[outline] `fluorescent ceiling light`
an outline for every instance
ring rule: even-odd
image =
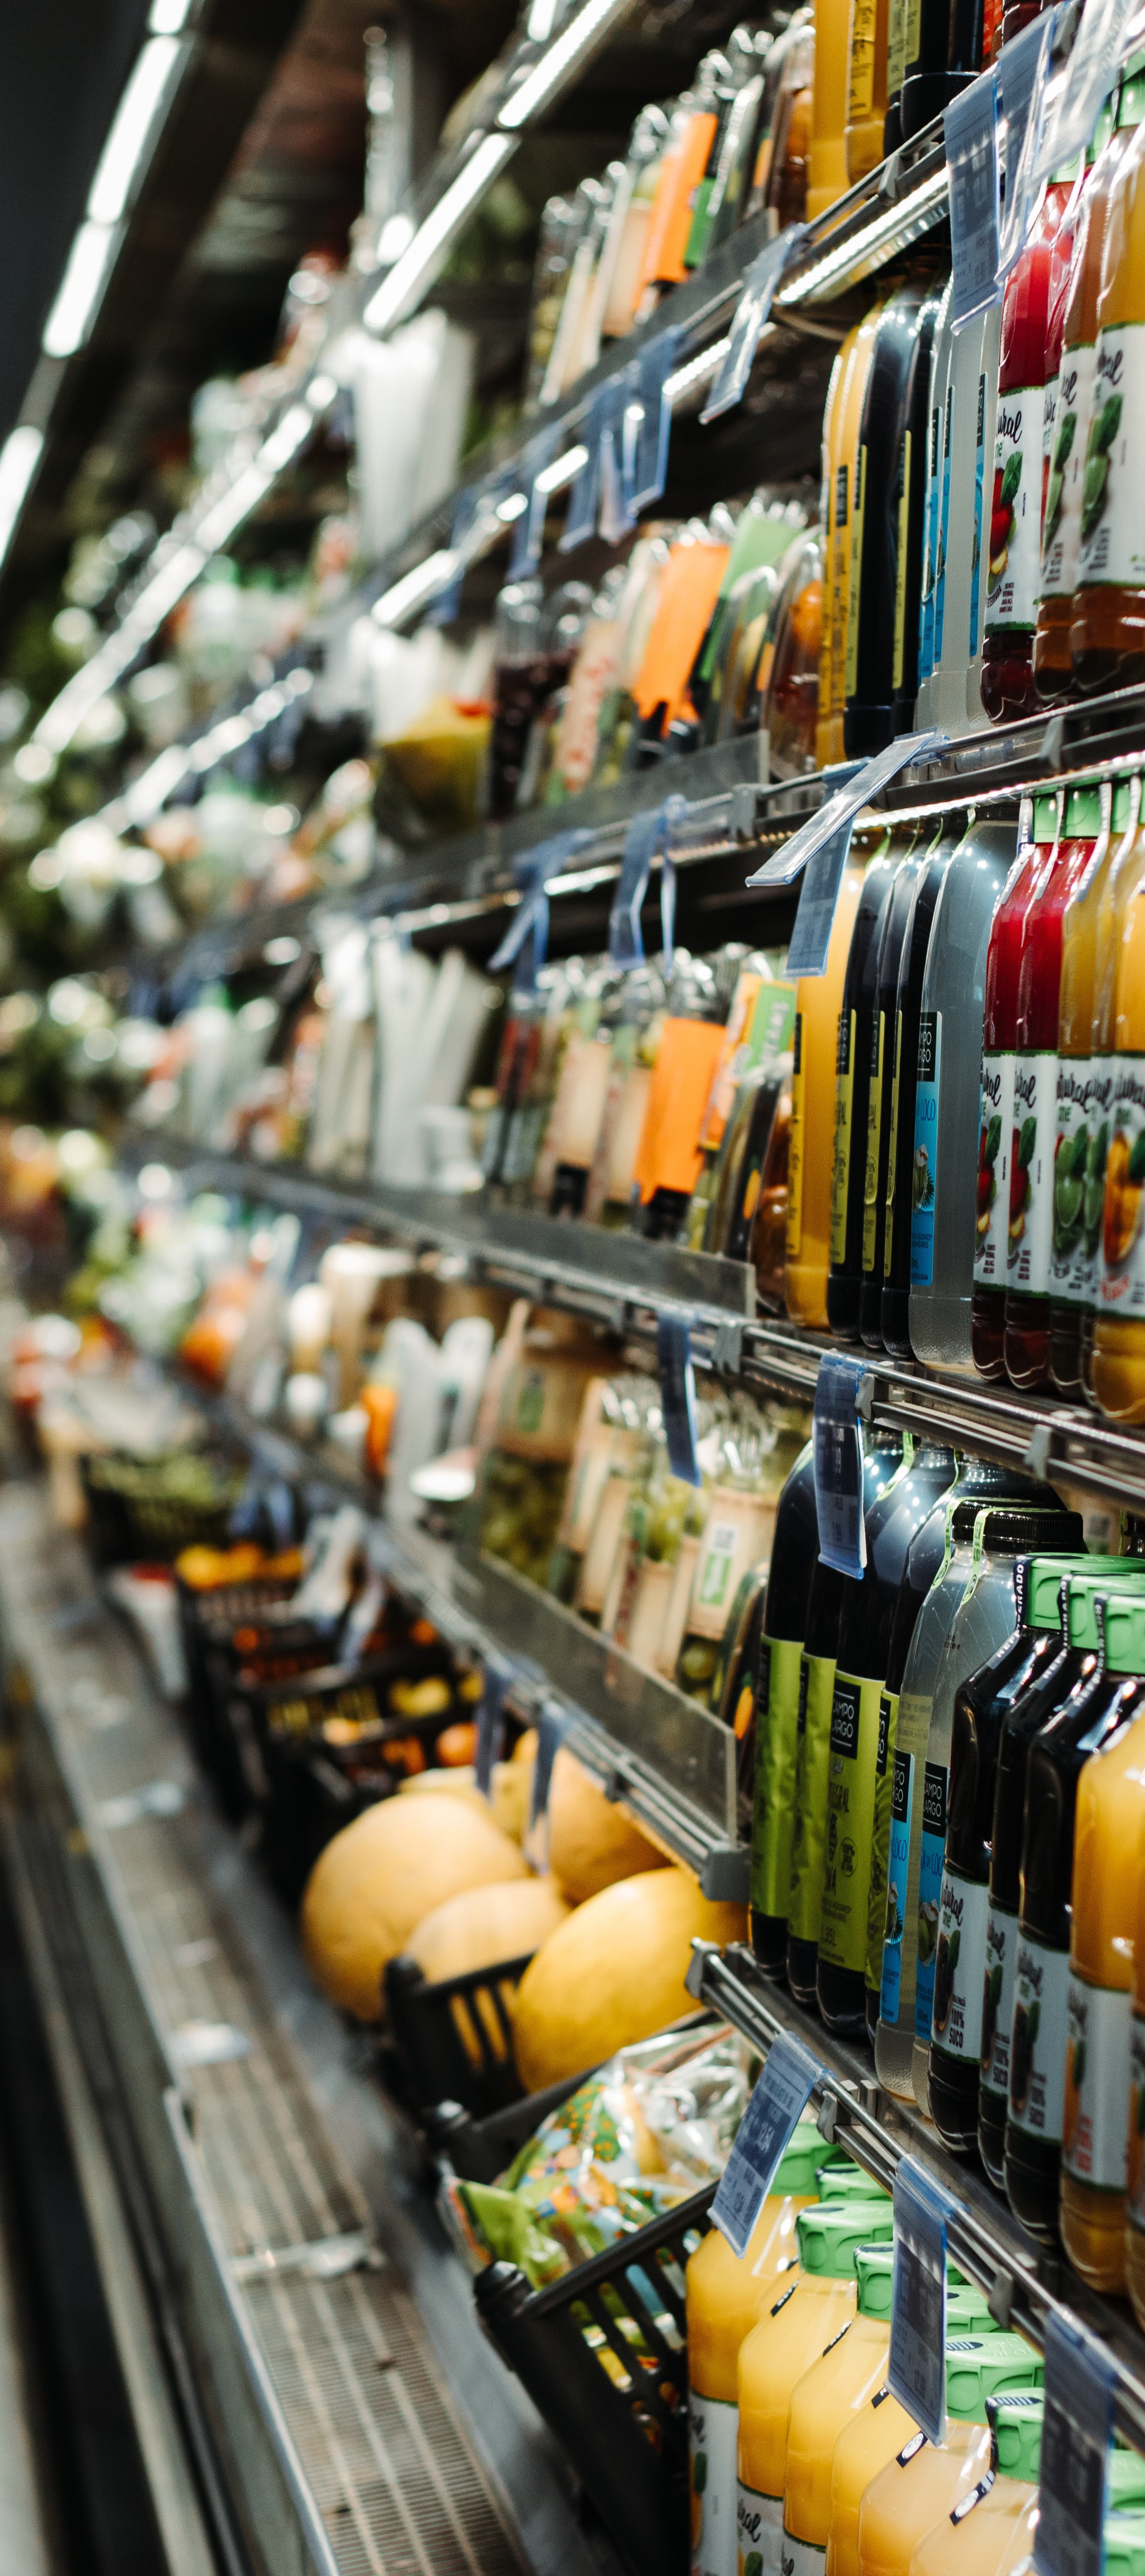
[[[28,490],[42,454],[44,442],[43,431],[31,425],[21,425],[12,431],[0,451],[0,561],[6,553],[17,524]]]
[[[380,334],[400,319],[418,291],[429,283],[434,261],[445,253],[468,213],[486,192],[517,146],[506,134],[487,134],[418,228],[408,248],[395,263],[365,309],[362,320],[368,329]]]
[[[152,34],[166,36],[180,34],[186,26],[195,0],[153,0],[147,25]]]
[[[92,221],[110,226],[118,222],[126,210],[135,182],[144,163],[174,70],[184,50],[173,35],[154,35],[143,46],[121,98],[106,141],[89,195],[87,212]]]
[[[575,16],[507,100],[497,119],[502,129],[518,129],[546,105],[576,63],[612,18],[621,14],[628,0],[586,0],[586,4]]]
[[[88,220],[81,224],[74,236],[65,272],[42,335],[42,351],[51,358],[68,358],[82,347],[99,304],[111,263],[116,234],[105,225]]]

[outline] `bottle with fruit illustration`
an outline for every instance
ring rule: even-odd
[[[1105,1156],[1108,1142],[1108,1079],[1102,1055],[1094,1052],[1093,1030],[1098,931],[1110,879],[1127,834],[1135,829],[1140,782],[1121,781],[1107,813],[1107,790],[1103,790],[1102,827],[1091,861],[1063,915],[1058,1041],[1057,1112],[1051,1257],[1050,1379],[1061,1394],[1081,1393],[1082,1313],[1092,1302],[1094,1269],[1099,1244]]]
[[[981,689],[984,712],[995,722],[1034,713],[1038,704],[1031,668],[1037,606],[1042,506],[1041,444],[1054,252],[1077,173],[1076,163],[1054,176],[1043,198],[1029,242],[1007,280],[1003,306]]]
[[[1145,1091],[1145,917],[1135,850],[1130,863],[1134,886],[1126,901],[1116,953],[1111,1020],[1109,1140],[1105,1171],[1100,1266],[1092,1364],[1092,1391],[1099,1408],[1111,1418],[1128,1423],[1145,1421]]]
[[[982,1376],[995,1379],[1004,1373],[1003,1357],[1019,965],[1023,922],[1036,884],[1050,854],[1060,819],[1061,798],[1048,795],[1024,801],[1020,815],[1017,853],[993,920],[987,954],[980,1087],[979,1136],[970,1346],[975,1367]]]
[[[1097,306],[1096,391],[1086,464],[1078,580],[1070,639],[1074,680],[1083,691],[1133,684],[1145,676],[1145,489],[1139,469],[1140,356],[1143,352],[1145,232],[1145,57],[1136,55],[1127,68],[1119,101],[1118,131],[1131,130],[1132,138],[1121,156],[1110,190]]]
[[[1007,1256],[1007,1290],[1003,1353],[1006,1372],[1017,1387],[1031,1388],[1048,1383],[1055,1154],[1057,1139],[1057,1055],[1063,915],[1091,860],[1101,824],[1101,792],[1095,787],[1071,789],[1066,796],[1061,835],[1039,877],[1023,921],[1018,970]]]
[[[1068,275],[1064,298],[1051,323],[1051,355],[1060,310],[1060,362],[1053,390],[1047,377],[1047,393],[1053,408],[1052,441],[1044,507],[1039,581],[1040,594],[1033,654],[1033,672],[1039,698],[1049,705],[1067,699],[1073,682],[1070,635],[1079,570],[1087,459],[1095,379],[1098,292],[1109,198],[1116,172],[1131,142],[1132,128],[1114,128],[1112,99],[1102,111],[1090,146],[1074,216]]]

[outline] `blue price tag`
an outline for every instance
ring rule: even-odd
[[[661,1408],[670,1469],[674,1476],[698,1488],[702,1481],[696,1453],[696,1404],[694,1372],[690,1348],[690,1325],[688,1315],[669,1311],[658,1317],[657,1338]]]
[[[824,2079],[824,2069],[801,2043],[787,2032],[774,2040],[751,2096],[711,2208],[711,2217],[738,2257],[742,2258],[782,2157],[814,2086]]]
[[[635,361],[605,388],[609,397],[600,435],[597,494],[598,532],[607,543],[617,544],[632,530],[636,515],[633,498],[639,407]]]
[[[820,846],[805,867],[787,961],[788,976],[816,978],[825,974],[835,909],[852,837],[853,816],[848,816],[827,842]]]
[[[513,990],[524,993],[531,992],[547,952],[548,910],[548,884],[593,835],[586,826],[550,838],[518,865],[516,872],[523,893],[510,926],[490,961],[490,971],[497,973],[519,959]]]
[[[1129,14],[1125,0],[1087,0],[1068,62],[1068,73],[1052,110],[1046,112],[1032,173],[1033,185],[1070,161],[1089,140],[1101,106],[1114,82],[1121,40]]]
[[[748,271],[731,326],[727,346],[707,404],[700,418],[708,423],[739,403],[744,393],[761,335],[769,317],[773,300],[788,265],[806,238],[807,225],[793,224],[762,248]]]
[[[490,1794],[494,1764],[502,1757],[505,1732],[505,1700],[516,1677],[515,1667],[497,1655],[489,1655],[485,1662],[483,1693],[478,1716],[476,1760],[476,1785],[486,1798]]]
[[[830,1353],[822,1357],[817,1378],[813,1422],[813,1459],[820,1560],[840,1572],[860,1579],[867,1563],[863,1509],[863,1427],[857,1411],[858,1388],[867,1372],[865,1362]]]
[[[520,466],[520,486],[528,496],[528,506],[514,523],[509,572],[510,579],[518,580],[532,573],[539,562],[542,550],[548,496],[539,479],[555,454],[558,431],[554,424],[549,426],[530,442]]]
[[[954,328],[989,306],[998,294],[999,234],[998,101],[996,75],[992,67],[949,103],[944,112],[944,131],[948,176],[953,279],[952,314]]]
[[[1025,247],[1034,195],[1033,172],[1041,142],[1052,47],[1058,10],[1050,7],[1001,50],[996,68],[1003,128],[1002,159],[1002,216],[999,257],[999,276],[1004,279]]]
[[[1038,2523],[1034,2549],[1035,2564],[1042,2576],[1100,2576],[1115,2372],[1111,2353],[1075,2321],[1051,2310],[1044,2339],[1045,2378]]]
[[[544,1702],[537,1719],[537,1750],[533,1773],[530,1812],[530,1828],[547,1814],[553,1767],[556,1755],[567,1731],[567,1719],[560,1705],[551,1699]]]
[[[659,853],[662,859],[661,907],[663,948],[670,957],[674,911],[674,871],[668,849],[673,828],[687,810],[685,799],[677,794],[650,811],[634,816],[627,830],[619,880],[610,915],[609,946],[611,960],[621,968],[645,962],[640,916],[648,885],[652,860]]]
[[[636,362],[637,386],[632,409],[639,408],[630,497],[632,510],[638,514],[662,496],[666,481],[672,411],[665,397],[665,386],[674,369],[680,334],[675,325],[660,333],[642,350]]]
[[[946,745],[949,736],[939,728],[932,728],[898,738],[870,760],[857,766],[814,815],[809,817],[779,850],[745,881],[750,885],[792,885],[811,857],[866,805],[874,800],[900,771]]]
[[[888,2383],[893,2393],[935,2444],[943,2443],[946,2431],[945,2366],[947,2271],[946,2225],[958,2206],[912,2157],[902,2158],[894,2180],[894,2258]]]

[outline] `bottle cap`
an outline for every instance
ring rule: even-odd
[[[987,2407],[992,2436],[992,2463],[1001,2475],[1028,2483],[1036,2483],[1038,2478],[1044,2406],[1042,2391],[1025,2391],[988,2398]]]
[[[1042,2384],[1043,2370],[1042,2358],[1022,2335],[998,2333],[988,2337],[948,2338],[946,2346],[946,2400],[948,2413],[960,2421],[986,2423],[986,2397]]]
[[[1033,834],[1035,843],[1050,845],[1056,837],[1058,816],[1058,797],[1054,794],[1035,795],[1033,800],[1034,818]]]
[[[1142,1588],[1138,1560],[1125,1559],[1125,1574],[1112,1587],[1110,1574],[1072,1573],[1062,1578],[1068,1584],[1068,1644],[1081,1652],[1097,1652],[1100,1641],[1095,1603],[1100,1594],[1109,1600],[1126,1589],[1136,1595]]]
[[[1072,788],[1066,796],[1063,833],[1065,839],[1096,839],[1100,829],[1100,789],[1096,786]]]
[[[1145,1674],[1145,1599],[1138,1593],[1133,1597],[1119,1591],[1105,1598],[1103,1612],[1105,1665],[1110,1672],[1123,1674]],[[1095,1601],[1103,1596],[1095,1594]]]
[[[1027,1505],[1001,1497],[997,1504],[971,1500],[956,1503],[952,1517],[952,1533],[955,1544],[967,1544],[973,1539],[976,1521],[983,1511],[987,1514],[982,1537],[985,1553],[1012,1555],[1050,1548],[1060,1539],[1063,1551],[1079,1547],[1084,1533],[1080,1516]]]
[[[947,2332],[949,2337],[981,2337],[996,2334],[998,2329],[990,2311],[986,2292],[970,2282],[955,2283],[952,2279],[948,2282],[947,2299]]]
[[[773,2178],[770,2196],[789,2195],[814,2199],[817,2187],[817,2171],[825,2165],[824,2140],[818,2128],[816,2115],[808,2110],[800,2116]]]
[[[1104,2576],[1145,2576],[1145,2512],[1115,2511],[1105,2516],[1102,2535]]]
[[[1122,1583],[1133,1563],[1131,1559],[1108,1556],[1053,1556],[1031,1558],[1027,1589],[1026,1624],[1033,1628],[1055,1630],[1060,1626],[1060,1585],[1065,1574],[1084,1580],[1091,1578],[1117,1584]]]
[[[818,2204],[797,2213],[796,2221],[800,2261],[805,2273],[839,2279],[853,2278],[858,2247],[877,2241],[889,2241],[893,2231],[893,2216],[890,2198],[859,2201],[848,2200]]]
[[[1112,803],[1111,827],[1114,834],[1121,835],[1128,829],[1132,818],[1132,794],[1134,782],[1130,779],[1122,779],[1115,785]]]
[[[859,2315],[889,2320],[892,2302],[894,2255],[893,2243],[861,2246],[856,2255],[856,2274],[858,2286],[857,2306]]]
[[[821,2163],[817,2172],[818,2195],[820,2202],[837,2203],[844,2200],[891,2197],[850,2158],[842,2157],[837,2162]]]
[[[1106,2497],[1109,2512],[1120,2511],[1145,2503],[1145,2457],[1134,2448],[1113,2446],[1109,2452],[1107,2462]]]

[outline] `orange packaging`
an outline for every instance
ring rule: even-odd
[[[716,114],[698,110],[690,116],[677,144],[674,135],[662,164],[646,240],[642,273],[642,286],[683,282],[689,274],[684,256],[693,219],[695,194],[703,180],[718,121]]]
[[[701,1161],[699,1135],[726,1032],[720,1023],[705,1020],[669,1018],[664,1024],[650,1085],[634,1173],[642,1204],[647,1204],[659,1189],[681,1192],[690,1197],[699,1176]]]
[[[717,600],[730,552],[729,546],[687,539],[673,544],[661,580],[658,602],[633,693],[638,714],[645,722],[663,706],[665,728],[685,709],[688,678]]]
[[[758,971],[744,967],[738,976],[716,1069],[701,1125],[700,1144],[702,1152],[713,1153],[718,1150],[733,1103],[740,1074],[741,1052],[749,1035],[756,1001],[764,980]]]

